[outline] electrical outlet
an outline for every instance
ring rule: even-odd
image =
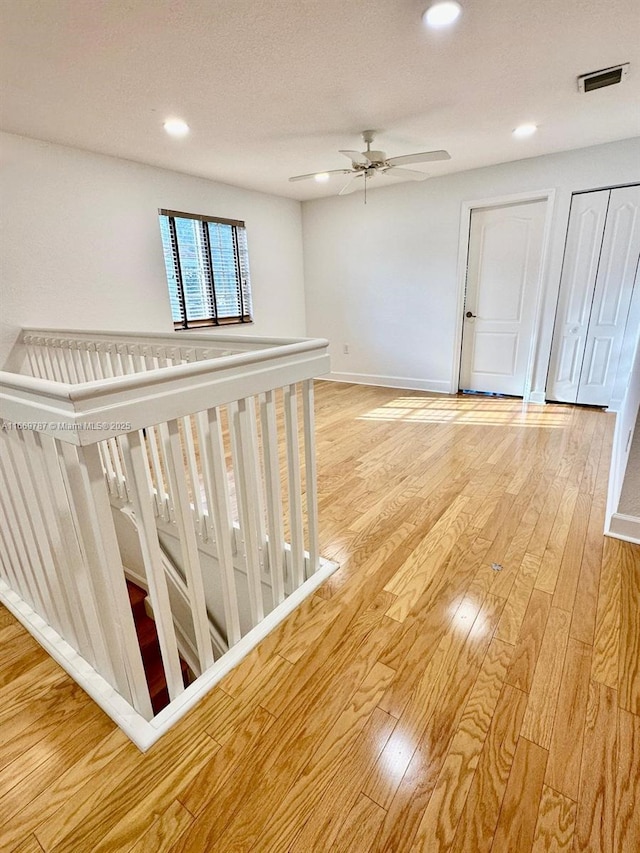
[[[343,343],[343,354],[348,355],[349,353],[349,344],[345,343],[344,345]]]

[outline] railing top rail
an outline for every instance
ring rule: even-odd
[[[22,340],[28,337],[37,337],[59,339],[73,338],[81,340],[117,343],[153,343],[167,345],[173,348],[179,348],[191,345],[214,348],[218,344],[242,350],[282,346],[297,343],[304,343],[312,339],[292,337],[287,338],[247,335],[220,334],[216,332],[198,332],[178,330],[172,333],[134,332],[103,330],[85,330],[35,327],[22,327]]]
[[[326,373],[329,369],[328,341],[324,339],[295,339],[293,343],[289,342],[249,351],[75,384],[61,382],[8,372],[0,372],[0,417],[14,423],[31,423],[36,431],[54,432],[61,440],[80,445],[88,445],[104,439],[209,408]]]

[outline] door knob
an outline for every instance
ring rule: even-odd
[[[467,311],[465,315],[467,319],[468,318],[474,318],[478,315],[473,314],[471,311]]]

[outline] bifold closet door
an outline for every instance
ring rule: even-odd
[[[609,404],[618,366],[640,253],[640,186],[615,189],[611,191],[588,329],[577,398],[577,403],[605,406]]]
[[[591,308],[609,199],[610,190],[573,195],[563,263],[547,393],[548,398],[555,401],[576,403],[577,399],[579,382],[585,348]]]
[[[556,401],[605,406],[609,404],[621,351],[640,249],[640,187],[634,186],[575,195],[572,202],[562,274],[548,385],[548,398]]]

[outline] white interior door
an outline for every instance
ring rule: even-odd
[[[519,396],[524,394],[533,335],[537,297],[540,283],[544,228],[547,200],[542,200],[489,208],[473,209],[471,216],[460,379],[460,388]]]
[[[640,252],[640,186],[617,188],[611,191],[595,286],[577,395],[577,403],[606,406],[610,401],[621,351]]]
[[[560,286],[559,298],[550,365],[548,387],[548,397],[556,401],[576,403],[588,328],[609,199],[610,190],[573,195]]]

